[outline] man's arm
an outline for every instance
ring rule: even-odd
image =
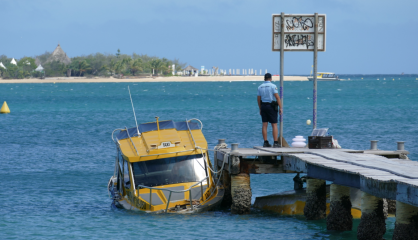
[[[282,104],[279,96],[278,93],[274,93],[274,95],[278,104],[280,109],[279,110],[279,111],[280,116],[283,112],[282,108]]]
[[[260,113],[261,116],[261,96],[257,96],[257,102],[259,107]]]

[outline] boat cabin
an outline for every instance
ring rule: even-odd
[[[207,150],[207,143],[197,122],[188,122],[160,121],[142,124],[135,128],[116,129],[120,131],[113,139],[117,146],[117,156],[114,176],[117,180],[115,188],[117,202],[127,209],[134,208],[147,211],[169,211],[174,207],[194,210],[192,204],[202,205],[215,196],[216,189],[210,169],[211,165]]]
[[[336,75],[334,73],[328,72],[318,72],[317,78],[336,78]]]

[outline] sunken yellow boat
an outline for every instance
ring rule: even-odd
[[[117,129],[112,133],[112,138],[116,144],[117,154],[114,174],[109,181],[108,190],[115,206],[130,210],[161,213],[191,213],[209,210],[218,205],[222,200],[224,193],[223,189],[214,178],[213,172],[207,148],[207,142],[202,132],[202,123],[198,120],[187,120],[182,122],[166,121],[158,121],[157,117],[155,122],[140,124],[133,128]]]

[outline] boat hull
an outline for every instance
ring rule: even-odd
[[[213,196],[206,201],[200,204],[198,200],[193,200],[193,210],[190,205],[190,201],[185,199],[182,201],[178,201],[178,207],[169,207],[167,213],[188,214],[202,212],[211,210],[218,207],[221,203],[223,199],[225,190],[222,186],[218,186]],[[109,188],[110,197],[113,199],[113,204],[118,208],[135,211],[150,213],[166,213],[165,207],[156,211],[152,211],[140,204],[138,205],[137,201],[132,202],[132,196],[124,195],[126,196],[121,197],[118,191],[114,188],[113,189],[110,183]],[[170,202],[170,206],[172,206],[173,202]],[[141,201],[139,199],[134,199]]]
[[[317,78],[317,81],[340,81],[340,79],[338,78]],[[308,77],[309,82],[310,81],[313,81],[313,77]]]
[[[304,209],[306,202],[306,189],[299,190],[293,190],[266,196],[257,197],[254,204],[254,207],[264,210],[271,211],[281,214],[286,215],[304,215]],[[352,205],[351,211],[353,218],[361,218],[361,191],[357,189],[350,189],[350,197]],[[330,209],[330,202],[329,198],[330,194],[330,188],[328,184],[327,189],[327,194],[326,213],[328,216]]]

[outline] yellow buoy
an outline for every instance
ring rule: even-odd
[[[10,113],[10,110],[5,100],[0,110],[1,115],[2,114],[5,114]]]
[[[311,124],[311,120],[309,118],[306,122],[307,125],[310,125]]]

